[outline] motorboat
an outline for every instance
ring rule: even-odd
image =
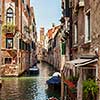
[[[35,65],[29,68],[29,74],[32,75],[39,74],[39,68]]]
[[[59,75],[57,71],[56,73],[53,74],[51,78],[46,81],[47,85],[48,83],[48,88],[56,90],[54,89],[60,89],[61,85],[61,81],[60,72]]]
[[[52,76],[56,76],[61,77],[61,74],[59,72],[55,72]]]

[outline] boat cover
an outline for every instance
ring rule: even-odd
[[[51,77],[48,81],[47,79],[46,83],[49,85],[52,84],[50,85],[59,84],[61,83],[61,81],[60,77],[56,76]]]

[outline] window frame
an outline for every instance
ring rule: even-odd
[[[91,23],[90,10],[86,13],[85,14],[85,43],[91,42]]]
[[[6,38],[6,48],[9,49],[13,48],[13,38]],[[9,47],[8,45],[8,41],[11,40],[12,40],[12,46]]]
[[[12,58],[10,57],[6,57],[4,63],[7,64],[11,64],[12,62]],[[7,59],[11,59],[8,61],[11,63],[7,63]],[[11,60],[11,61],[10,62],[10,60]]]
[[[77,21],[74,25],[74,45],[77,45],[78,43],[78,25]]]
[[[9,7],[6,12],[6,23],[10,23],[13,24],[13,17],[14,19],[13,15],[14,17],[13,9],[10,7]]]

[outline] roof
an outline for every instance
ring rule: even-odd
[[[60,27],[60,25],[53,27],[52,28],[48,30],[47,35],[48,33],[48,38],[50,39],[54,37],[55,36],[57,32]]]

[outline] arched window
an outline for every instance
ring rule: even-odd
[[[13,9],[12,8],[8,8],[6,14],[6,23],[13,23]]]

